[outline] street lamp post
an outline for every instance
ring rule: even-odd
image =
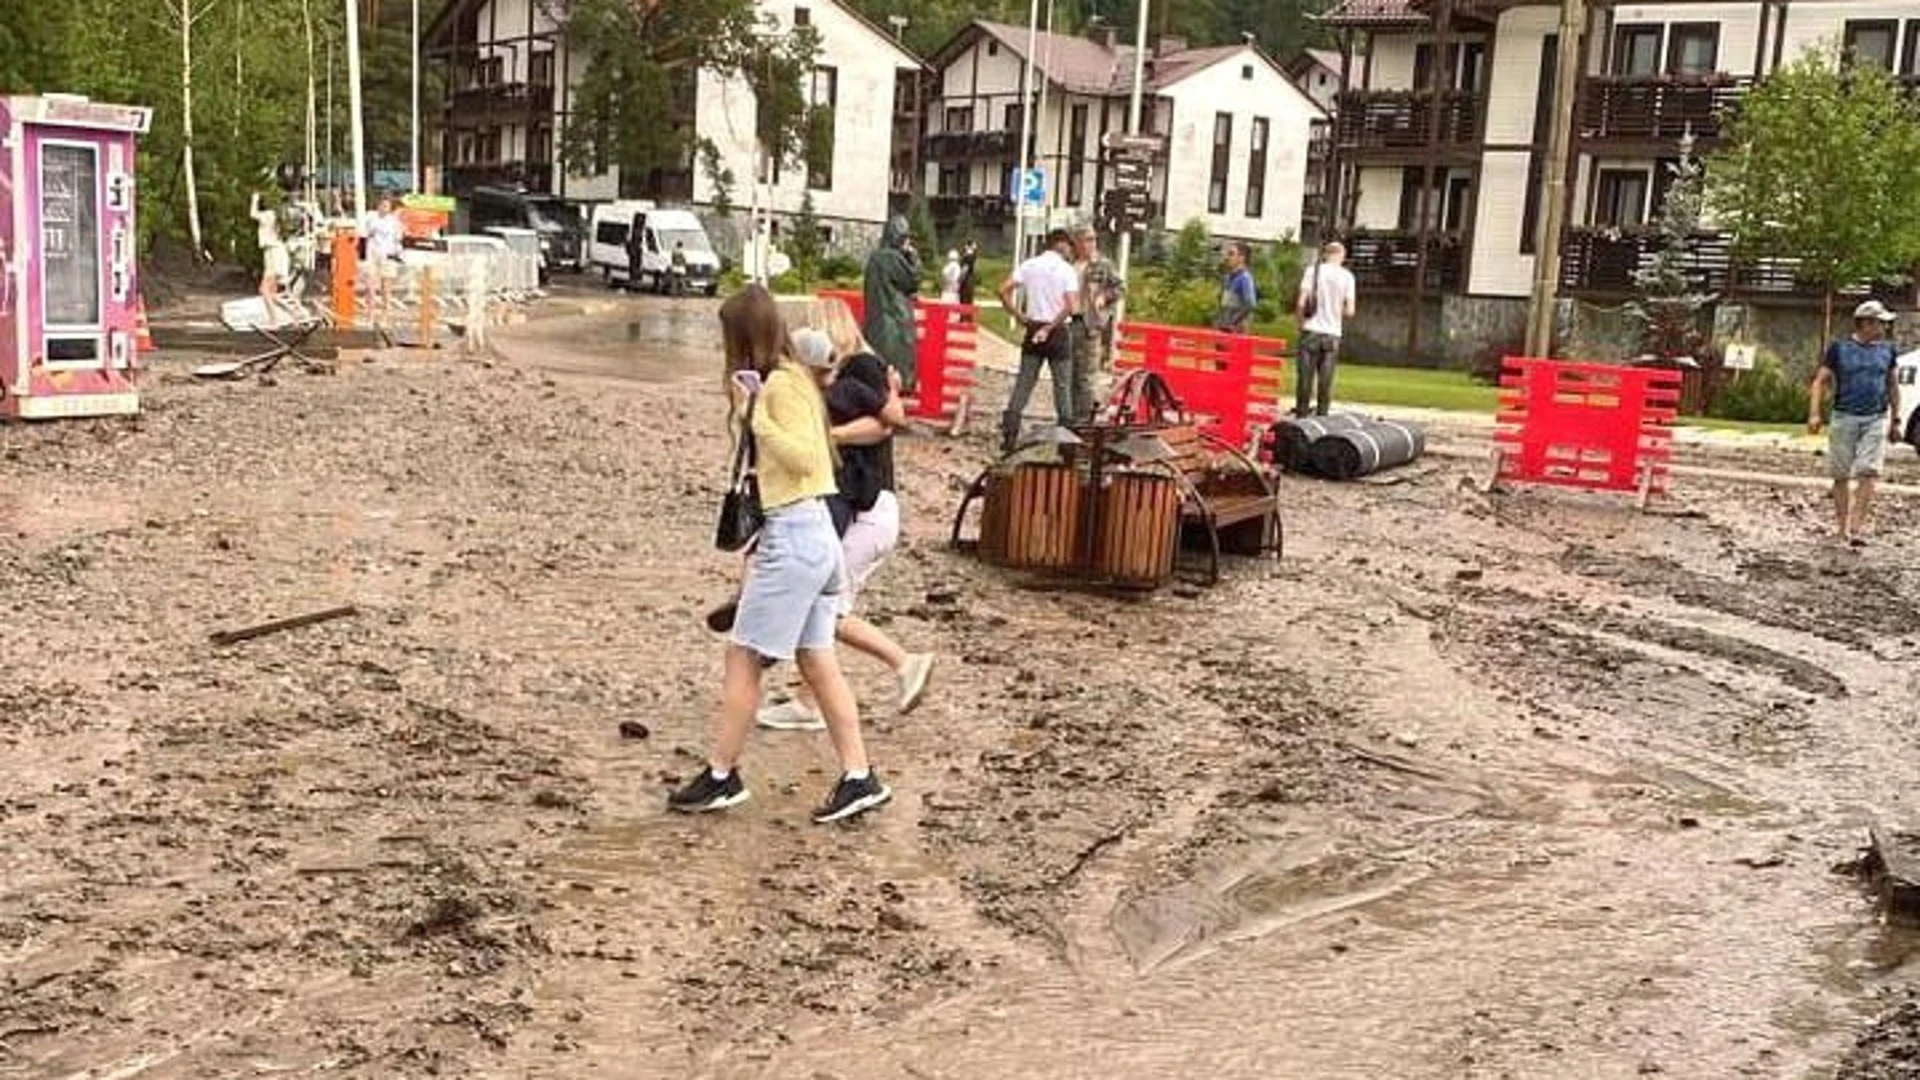
[[[1021,122],[1019,136],[1018,170],[1010,194],[1014,200],[1016,215],[1013,261],[1017,266],[1024,253],[1026,230],[1025,181],[1031,167],[1031,135],[1033,120],[1033,84],[1038,38],[1040,4],[1038,0],[1030,0],[1029,32],[1024,71],[1020,86],[1021,99]]]

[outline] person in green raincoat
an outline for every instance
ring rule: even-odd
[[[895,216],[885,226],[879,247],[871,254],[865,266],[863,334],[876,354],[900,375],[903,392],[912,393],[917,386],[916,355],[915,299],[920,283],[921,267],[910,237],[909,225],[903,217]]]

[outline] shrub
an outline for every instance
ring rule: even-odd
[[[1197,280],[1213,281],[1219,276],[1220,260],[1215,251],[1210,233],[1204,221],[1194,219],[1183,226],[1170,244],[1165,259],[1165,272],[1170,281],[1187,282]]]
[[[864,278],[864,264],[852,255],[842,253],[830,255],[821,260],[818,271],[819,276],[823,281],[837,285],[857,284]]]
[[[1720,388],[1707,413],[1714,418],[1755,422],[1788,423],[1804,421],[1809,405],[1809,387],[1788,374],[1778,357],[1762,354],[1752,370],[1733,376]]]

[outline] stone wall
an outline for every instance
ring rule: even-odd
[[[1359,297],[1356,317],[1348,323],[1342,354],[1358,362],[1428,368],[1471,368],[1484,353],[1517,349],[1524,339],[1527,302],[1510,297],[1428,296],[1420,302],[1417,348],[1408,349],[1414,304],[1407,294],[1372,294]]]

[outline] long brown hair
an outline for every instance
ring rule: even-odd
[[[725,358],[723,386],[729,401],[728,423],[730,431],[741,419],[741,406],[738,392],[733,383],[733,375],[745,371],[754,371],[764,380],[783,359],[791,359],[793,352],[787,328],[772,294],[763,285],[752,283],[723,302],[719,311]]]

